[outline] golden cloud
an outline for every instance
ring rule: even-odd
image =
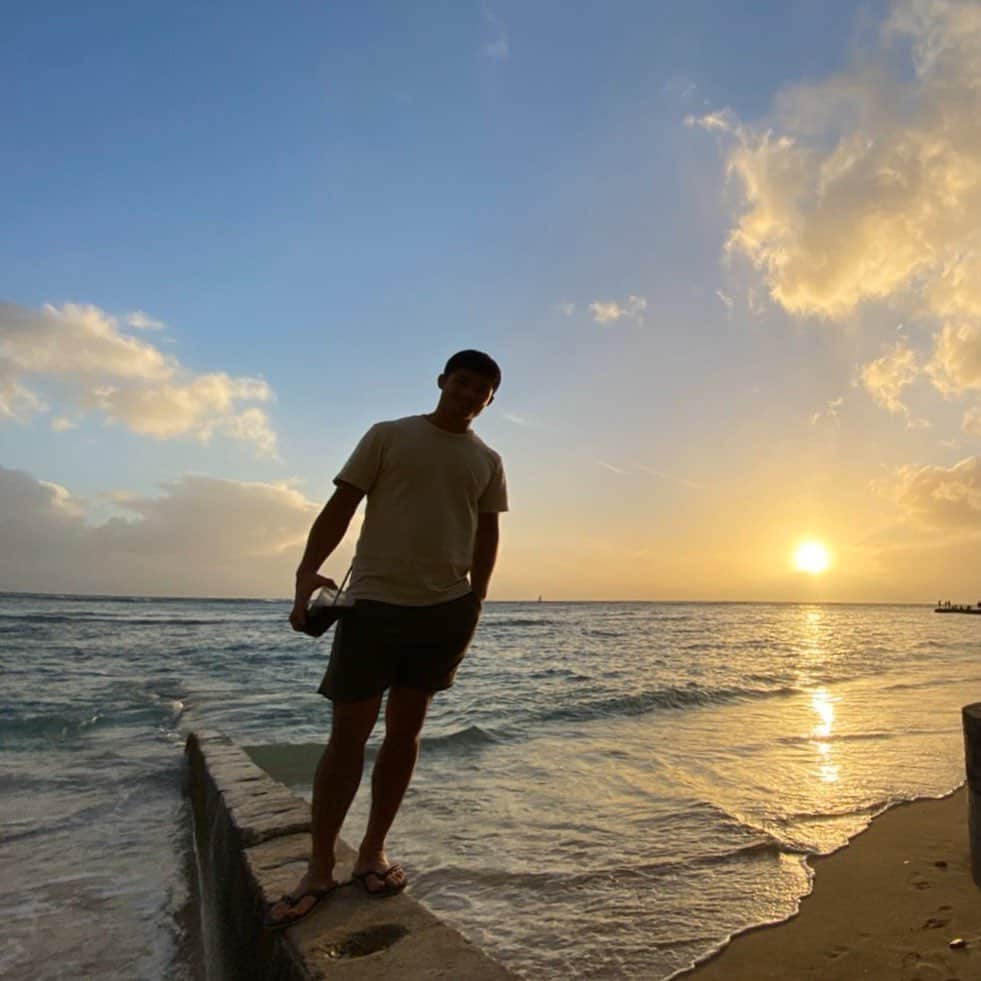
[[[948,468],[940,466],[906,466],[899,469],[896,480],[889,494],[908,516],[925,525],[933,527],[954,529],[975,534],[981,534],[981,457],[969,457]]]
[[[55,387],[60,402],[73,414],[91,410],[99,411],[108,422],[122,424],[132,431],[162,439],[189,436],[206,442],[217,434],[252,443],[262,455],[276,455],[276,436],[265,413],[256,407],[242,408],[240,403],[272,401],[273,392],[263,379],[230,376],[221,372],[196,374],[183,368],[176,359],[144,340],[121,333],[117,320],[95,306],[67,304],[59,309],[47,304],[37,311],[8,303],[0,305],[0,417],[23,419],[48,408],[40,396],[27,386],[30,379]],[[141,329],[157,323],[141,312],[136,318]],[[55,429],[67,429],[63,421],[55,420]]]
[[[931,319],[941,327],[929,376],[948,394],[981,384],[981,183],[981,3],[964,0],[903,0],[895,4],[879,35],[878,48],[863,55],[844,72],[820,82],[789,87],[777,97],[773,118],[759,125],[744,125],[727,109],[687,121],[731,140],[726,171],[741,189],[743,199],[727,242],[728,253],[746,257],[762,274],[771,299],[792,314],[841,319],[866,302],[887,302],[911,315]]]
[[[861,380],[863,385],[876,401],[893,413],[900,413],[909,417],[909,411],[899,398],[903,389],[914,381],[918,374],[918,370],[915,352],[901,342],[884,356],[863,366],[861,370]]]

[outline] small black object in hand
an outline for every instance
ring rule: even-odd
[[[313,637],[320,637],[339,619],[349,611],[351,606],[329,605],[314,606],[308,609],[305,624],[301,631]]]

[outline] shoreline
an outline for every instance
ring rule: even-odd
[[[870,826],[834,853],[807,859],[814,873],[812,891],[802,899],[798,913],[786,921],[751,927],[733,937],[720,951],[677,977],[702,981],[849,981],[859,978],[899,981],[936,978],[945,981],[971,981],[981,977],[981,891],[972,880],[967,822],[966,784],[942,798],[924,798],[895,805],[871,820]],[[954,939],[967,941],[963,947],[950,947]]]

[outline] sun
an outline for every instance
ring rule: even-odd
[[[822,543],[812,540],[802,542],[797,548],[794,557],[794,565],[797,570],[813,575],[817,575],[827,570],[832,562],[829,551]]]

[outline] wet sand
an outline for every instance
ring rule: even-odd
[[[813,892],[802,901],[800,913],[790,921],[739,935],[722,953],[684,977],[699,981],[797,981],[854,981],[859,978],[886,981],[973,981],[981,980],[981,891],[971,879],[965,788],[945,798],[897,806],[880,816],[847,847],[829,856],[812,860],[815,876]],[[966,940],[965,946],[950,947],[951,940]]]

